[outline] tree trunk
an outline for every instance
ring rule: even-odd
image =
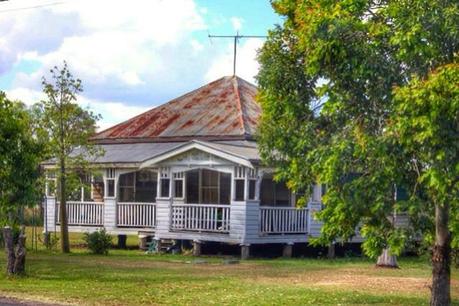
[[[441,306],[450,305],[451,301],[450,296],[450,278],[451,268],[450,270],[451,258],[450,233],[448,228],[449,216],[449,205],[446,204],[442,206],[437,204],[435,208],[435,219],[436,231],[435,244],[432,253],[432,269],[433,267],[432,276],[433,276],[432,283],[431,302],[429,303],[433,306]]]
[[[376,266],[377,265],[378,267],[393,268],[398,268],[398,265],[396,256],[391,254],[389,249],[385,248],[380,256],[378,257]]]
[[[60,215],[59,213],[60,221],[60,229],[61,251],[64,253],[69,253],[70,251],[69,239],[68,228],[67,211],[66,202],[66,189],[65,166],[65,162],[63,158],[61,158],[60,163]]]
[[[327,258],[330,259],[334,259],[335,257],[335,243],[331,243],[328,247],[327,254]]]
[[[25,229],[22,225],[21,230],[18,239],[18,241],[15,250],[14,272],[14,274],[19,275],[24,274],[25,272],[26,249],[26,240]]]
[[[11,276],[14,275],[14,265],[15,261],[14,244],[14,240],[13,233],[11,228],[7,226],[3,228],[3,233],[7,260],[6,269],[7,275]]]

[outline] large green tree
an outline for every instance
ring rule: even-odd
[[[294,191],[305,191],[315,182],[328,185],[324,200],[325,208],[316,216],[325,222],[318,243],[329,243],[337,240],[346,241],[354,237],[356,227],[365,238],[364,251],[373,258],[382,253],[400,254],[404,246],[414,236],[414,231],[420,232],[435,250],[433,237],[440,228],[434,213],[443,205],[434,196],[427,175],[415,167],[422,165],[423,169],[433,169],[435,150],[451,146],[453,142],[438,133],[439,125],[427,131],[411,131],[429,134],[441,144],[435,149],[426,144],[417,146],[409,137],[415,139],[420,135],[403,133],[402,127],[408,128],[416,121],[415,116],[433,116],[435,111],[426,107],[423,114],[406,111],[404,121],[397,117],[403,105],[409,104],[411,97],[402,88],[414,86],[422,87],[435,69],[456,62],[459,45],[459,9],[457,1],[382,1],[354,0],[338,1],[316,0],[283,0],[272,3],[275,10],[285,17],[284,24],[272,30],[259,56],[261,68],[258,78],[263,112],[259,136],[261,152],[265,160],[278,166],[277,177],[286,181]],[[448,259],[437,254],[432,257],[434,264],[434,283],[432,291],[432,304],[443,305],[449,303],[449,281],[438,283],[448,278],[449,265],[445,264],[441,269],[435,268],[435,262],[447,264]],[[437,96],[437,100],[450,105],[450,116],[441,117],[450,134],[457,136],[457,114],[446,92]],[[396,221],[400,213],[407,213],[412,226],[398,227]],[[441,189],[443,199],[457,198],[457,189],[448,187]],[[457,218],[445,221],[454,238],[457,233]],[[449,169],[457,167],[457,155],[447,161]],[[408,197],[403,202],[399,198],[401,187],[408,192]],[[452,84],[448,89],[454,88],[454,80],[442,78]],[[457,208],[453,201],[447,204]],[[450,176],[444,180],[455,180]],[[432,150],[428,155],[424,150]]]
[[[88,110],[81,108],[77,103],[78,94],[82,91],[81,80],[74,78],[69,69],[65,61],[62,68],[55,67],[50,70],[52,78],[51,82],[43,77],[43,91],[47,98],[35,107],[36,116],[40,117],[40,124],[42,128],[41,135],[45,134],[48,139],[48,149],[51,156],[55,158],[57,165],[58,189],[58,196],[60,204],[60,231],[61,251],[65,253],[70,252],[66,203],[70,193],[68,186],[68,182],[75,174],[75,170],[80,169],[85,165],[85,160],[97,154],[97,149],[90,143],[90,137],[95,134],[97,120],[99,116]]]
[[[26,254],[25,243],[26,236],[23,229],[19,229],[23,220],[22,216],[24,207],[35,205],[40,201],[39,174],[39,165],[42,147],[33,134],[32,122],[28,112],[23,104],[8,100],[4,93],[0,91],[0,223],[2,227],[7,257],[7,275],[21,274],[25,272],[25,258]]]

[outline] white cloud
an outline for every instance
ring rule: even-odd
[[[240,31],[242,29],[243,19],[238,17],[231,17],[230,20],[232,24],[234,30],[236,31]]]
[[[44,99],[45,96],[44,96],[43,92],[31,89],[29,88],[19,87],[9,90],[7,90],[6,93],[7,97],[11,100],[19,100],[25,104],[29,106],[30,106]]]
[[[2,14],[0,21],[0,74],[7,71],[22,61],[27,60],[41,63],[41,68],[32,73],[17,73],[8,94],[29,103],[38,101],[41,93],[41,76],[49,76],[49,68],[67,61],[74,76],[82,79],[84,91],[82,100],[88,101],[90,107],[103,115],[102,126],[120,122],[146,109],[167,101],[204,83],[232,73],[232,44],[216,42],[209,44],[206,35],[207,25],[204,20],[204,15],[211,23],[222,16],[210,16],[206,8],[197,6],[193,0],[135,0],[131,1],[111,0],[81,0],[77,1],[61,0],[63,4]],[[260,40],[241,40],[238,50],[238,75],[252,82],[258,68],[255,58],[255,50],[262,45]],[[36,0],[14,0],[17,6],[31,6],[44,3]],[[241,29],[244,21],[234,16],[230,20],[235,30]],[[54,3],[50,0],[45,3]]]
[[[99,130],[102,130],[119,123],[127,119],[140,114],[150,109],[150,107],[134,105],[129,105],[119,102],[113,102],[101,101],[90,99],[80,94],[77,99],[77,103],[84,108],[88,108],[96,114],[102,115],[102,119],[98,122]],[[6,91],[7,97],[12,100],[19,100],[29,106],[30,106],[47,98],[41,91],[21,87]]]
[[[259,66],[258,62],[256,61],[257,51],[263,45],[263,40],[256,38],[250,38],[242,40],[238,45],[236,65],[236,75],[250,82],[255,83],[255,79],[254,78],[258,72]],[[228,44],[225,51],[215,58],[209,68],[205,76],[206,81],[211,81],[224,75],[232,75],[233,59],[233,44]]]

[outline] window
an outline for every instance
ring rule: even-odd
[[[168,196],[169,198],[170,181],[170,179],[168,178],[162,178],[161,181],[161,197],[167,198]]]
[[[107,197],[115,197],[115,178],[116,172],[115,174],[115,169],[111,168],[107,169],[106,170],[106,175],[107,179],[106,180],[107,184],[106,189],[107,187],[107,193],[106,191]]]
[[[250,200],[254,200],[255,198],[256,184],[256,180],[251,179],[250,181],[249,179],[249,192],[248,197]]]
[[[241,179],[236,179],[235,182],[235,200],[238,201],[244,201],[244,197],[245,193],[244,188],[245,190],[245,180]]]
[[[184,196],[183,187],[184,189],[184,181],[183,183],[184,177],[184,173],[182,172],[176,172],[178,173],[173,173],[174,183],[174,197],[177,198],[183,198]]]

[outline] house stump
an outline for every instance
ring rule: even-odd
[[[193,243],[193,256],[201,256],[201,241],[197,240],[194,240]]]
[[[250,258],[250,245],[241,245],[241,259],[244,260]]]
[[[283,246],[283,251],[282,256],[286,258],[291,258],[293,253],[293,245],[292,243],[288,243]]]

